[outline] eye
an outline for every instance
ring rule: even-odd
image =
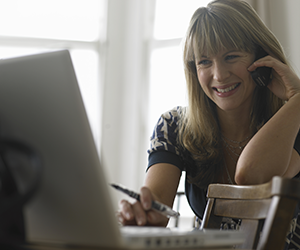
[[[203,65],[204,66],[210,64],[210,61],[206,59],[200,61],[199,60],[198,65]]]
[[[224,58],[227,60],[231,60],[236,58],[240,56],[237,55],[228,55]]]

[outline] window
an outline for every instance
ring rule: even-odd
[[[106,0],[45,0],[41,1],[37,0],[10,0],[8,1],[0,1],[0,8],[2,11],[0,18],[1,27],[0,32],[0,58],[5,58],[60,49],[69,49],[71,54],[78,80],[97,145],[99,146],[100,128],[100,103],[99,105],[101,71],[99,72],[101,57],[101,40],[104,34],[106,28],[105,15]]]
[[[210,0],[156,0],[155,16],[152,46],[152,51],[150,61],[150,109],[149,114],[150,123],[149,134],[151,134],[153,127],[162,113],[176,106],[187,106],[187,98],[182,56],[183,46],[182,41],[189,23],[191,17],[196,9],[207,4]]]
[[[182,40],[185,35],[190,19],[196,9],[202,6],[206,6],[209,0],[156,0],[155,15],[151,57],[150,60],[150,99],[149,121],[150,126],[148,129],[150,135],[160,115],[176,106],[187,106],[187,98],[185,81],[182,56],[183,48]],[[191,219],[194,215],[191,210],[184,197],[181,197],[180,205],[181,217],[179,224],[180,227],[191,227]],[[178,191],[184,191],[184,181],[185,177],[183,174]],[[174,202],[176,207],[177,201]]]

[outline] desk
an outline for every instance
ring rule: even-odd
[[[35,250],[145,250],[145,248],[141,249],[137,249],[119,248],[110,248],[102,247],[98,248],[90,247],[73,247],[49,245],[32,245],[31,244],[30,249]],[[175,248],[177,249],[171,248],[173,249],[168,248],[164,248],[164,249],[165,250],[206,250],[228,250],[233,248]],[[164,250],[161,248],[159,249],[161,249]]]
[[[32,250],[146,250],[144,249],[136,249],[116,248],[81,248],[61,248],[43,247],[40,247],[36,248],[32,248]],[[232,248],[217,248],[219,249],[213,248],[189,248],[181,249],[175,248],[177,249],[171,248],[173,249],[165,248],[160,250],[229,250]]]

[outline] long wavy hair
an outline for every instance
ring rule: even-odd
[[[191,19],[187,32],[184,45],[184,67],[188,93],[189,104],[186,110],[183,112],[179,132],[178,140],[181,145],[190,152],[196,164],[190,164],[188,174],[188,180],[200,187],[206,187],[208,184],[216,181],[218,171],[223,165],[223,156],[220,130],[215,103],[208,98],[201,87],[197,75],[195,58],[200,58],[204,51],[206,55],[215,55],[220,51],[224,49],[236,49],[251,53],[255,53],[255,49],[260,46],[269,54],[286,64],[288,64],[282,48],[279,42],[270,30],[266,26],[255,11],[248,3],[238,0],[219,0],[210,2],[206,7],[202,7],[196,10]],[[267,88],[262,88],[256,87],[254,91],[253,100],[254,105],[249,115],[251,118],[250,128],[254,133],[281,108],[284,102],[276,96]]]

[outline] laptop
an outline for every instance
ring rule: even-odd
[[[43,173],[39,188],[33,199],[24,208],[27,241],[31,243],[47,243],[82,246],[122,248],[128,248],[191,247],[224,246],[238,244],[244,242],[244,235],[238,231],[201,230],[192,231],[175,230],[167,228],[154,228],[120,227],[117,222],[111,194],[111,188],[107,182],[105,171],[101,165],[74,70],[69,51],[61,50],[32,55],[0,60],[0,136],[18,140],[31,146],[41,155],[43,164]]]

